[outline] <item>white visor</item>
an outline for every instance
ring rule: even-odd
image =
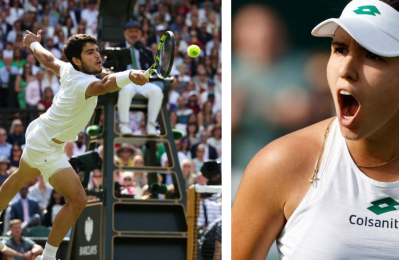
[[[338,26],[342,27],[355,40],[366,49],[375,54],[385,57],[395,57],[399,56],[399,12],[387,4],[378,0],[353,0],[346,6],[341,15],[340,18],[335,18],[329,19],[317,25],[312,31],[312,36],[327,37],[333,37]]]

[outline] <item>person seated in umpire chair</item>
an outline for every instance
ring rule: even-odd
[[[163,93],[160,87],[153,83],[149,82],[141,86],[131,83],[119,91],[118,103],[117,103],[119,118],[119,129],[121,134],[126,135],[132,135],[132,130],[128,127],[129,119],[129,111],[132,98],[134,97],[136,93],[142,95],[148,99],[148,109],[146,131],[146,135],[156,135],[156,122],[163,100]],[[128,48],[131,50],[131,56],[132,62],[131,64],[121,68],[116,68],[119,70],[136,69],[147,70],[154,62],[153,54],[151,50],[145,47],[139,40],[142,35],[142,31],[141,24],[135,21],[130,21],[125,25],[123,34],[124,34],[125,41],[113,47]]]

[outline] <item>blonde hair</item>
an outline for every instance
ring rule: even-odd
[[[192,161],[188,159],[183,159],[180,165],[183,173],[183,169],[184,165],[189,165],[190,167],[190,172],[186,180],[186,188],[190,185],[194,183],[195,179],[195,175],[194,168]]]
[[[144,165],[145,165],[144,157],[142,155],[138,154],[139,155],[135,155],[133,159],[133,166],[136,166],[136,161],[140,160],[141,159],[142,160]]]
[[[18,219],[14,219],[10,221],[10,225],[11,229],[14,225],[21,224],[22,224],[22,221]]]
[[[14,134],[14,129],[15,125],[19,124],[23,127],[22,121],[19,119],[14,119],[12,122],[9,133],[12,134]],[[24,133],[24,131],[21,132]]]

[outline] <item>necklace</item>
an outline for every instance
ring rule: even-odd
[[[317,158],[312,176],[309,180],[310,183],[312,183],[312,185],[315,185],[315,182],[320,179],[318,179],[317,176],[319,169],[319,163],[322,153],[324,149],[325,144],[330,128],[331,123],[335,120],[335,116],[329,123],[326,128],[324,133],[324,137],[323,140],[322,145]]]
[[[315,185],[315,182],[320,179],[316,177],[318,176],[317,175],[319,170],[319,163],[325,144],[330,128],[331,123],[334,121],[335,117],[329,122],[329,123],[326,128],[325,131],[323,140],[322,145],[317,158],[312,176],[309,180],[310,183],[312,183],[312,185]],[[356,164],[357,167],[362,168],[373,168],[383,166],[399,158],[399,155],[398,155],[386,162],[376,165],[368,166],[364,165]]]
[[[369,166],[356,164],[357,167],[364,168],[373,168],[383,166],[399,158],[399,155],[396,156],[392,159],[386,162],[376,165]]]

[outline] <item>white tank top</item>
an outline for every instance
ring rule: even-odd
[[[326,145],[318,175],[319,180],[311,187],[286,224],[277,240],[278,251],[281,259],[301,260],[322,259],[360,259],[365,260],[399,259],[399,181],[388,183],[375,181],[360,171],[353,161],[339,127],[338,121],[334,120]]]

